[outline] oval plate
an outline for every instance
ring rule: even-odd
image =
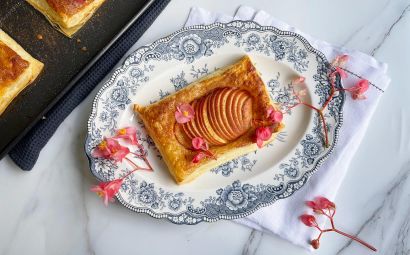
[[[147,46],[143,46],[127,57],[123,64],[103,86],[96,96],[88,123],[88,134],[85,146],[86,153],[90,161],[91,172],[101,181],[112,180],[125,175],[131,169],[126,164],[91,157],[91,150],[106,136],[112,136],[117,128],[129,126],[138,126],[138,140],[143,146],[155,172],[138,171],[127,178],[117,196],[118,200],[126,207],[134,211],[146,213],[156,218],[166,218],[176,224],[196,224],[200,222],[210,222],[222,219],[233,219],[247,216],[258,209],[290,196],[297,190],[301,188],[332,151],[337,141],[338,131],[342,123],[342,110],[344,102],[344,93],[337,94],[324,112],[329,133],[329,148],[324,146],[322,128],[317,113],[305,107],[295,107],[284,116],[285,132],[280,133],[273,143],[257,151],[233,160],[203,175],[191,183],[179,186],[173,180],[152,141],[145,131],[141,121],[135,116],[132,110],[133,101],[145,106],[174,92],[218,68],[231,64],[246,54],[250,55],[268,88],[273,100],[281,104],[284,111],[296,101],[289,83],[297,75],[303,75],[306,79],[307,91],[304,101],[318,106],[323,104],[330,91],[328,76],[331,67],[322,53],[315,49],[301,35],[290,32],[281,31],[273,27],[262,26],[250,21],[235,21],[225,24],[217,23],[205,26],[195,26],[180,30]]]

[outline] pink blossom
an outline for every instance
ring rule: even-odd
[[[300,220],[307,226],[311,227],[318,226],[318,225],[314,216],[312,215],[306,214],[304,214],[300,216]]]
[[[271,137],[272,136],[272,132],[271,128],[267,127],[258,127],[255,132],[257,146],[260,148],[264,147],[263,146],[263,142],[265,141],[268,141]]]
[[[354,100],[360,100],[368,98],[363,94],[369,89],[369,81],[364,79],[359,80],[354,86],[346,90],[351,92],[351,95]]]
[[[102,158],[114,160],[117,162],[121,162],[125,157],[130,152],[128,148],[120,145],[119,142],[114,139],[110,138],[105,138],[92,152],[92,156],[98,158]]]
[[[192,139],[192,145],[195,150],[205,150],[205,151],[209,149],[209,147],[206,141],[201,137],[196,137]]]
[[[304,84],[305,80],[305,77],[301,76],[299,76],[297,77],[292,80],[292,84],[295,85]]]
[[[128,141],[132,144],[137,144],[137,140],[136,135],[137,129],[134,127],[125,127],[127,128],[122,128],[118,130],[117,129],[117,134],[112,138],[120,138],[124,139]]]
[[[296,94],[298,97],[302,97],[307,95],[307,90],[305,89],[304,89],[297,91]]]
[[[195,112],[192,106],[188,104],[181,104],[179,105],[178,105],[176,110],[175,113],[175,118],[177,122],[181,124],[189,122],[190,120],[194,118]]]
[[[337,69],[330,75],[332,76],[336,76],[334,75],[339,74],[342,79],[344,79],[348,77],[347,73],[346,72],[346,71],[339,67],[334,68]]]
[[[325,209],[335,209],[335,204],[326,198],[321,196],[318,197],[317,197],[312,201],[306,201],[305,203],[308,207],[312,208],[314,212],[321,214],[323,213],[322,210]]]
[[[193,158],[192,163],[196,163],[200,162],[203,158],[207,157],[207,155],[205,153],[201,152],[197,153]]]
[[[118,192],[120,189],[123,182],[123,181],[122,177],[121,179],[117,179],[112,181],[99,183],[98,185],[91,188],[90,191],[94,192],[103,199],[105,206],[108,206],[108,202],[112,202],[114,201],[114,197]]]
[[[283,113],[280,111],[276,110],[273,106],[269,106],[269,108],[267,110],[267,116],[269,120],[273,123],[280,123],[283,119]]]
[[[332,65],[336,67],[336,66],[339,67],[344,67],[347,62],[348,62],[349,58],[349,56],[345,54],[344,55],[340,55],[335,58],[332,62]]]

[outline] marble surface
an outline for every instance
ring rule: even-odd
[[[336,221],[343,230],[357,235],[376,246],[381,254],[410,254],[410,99],[410,83],[408,79],[410,64],[410,0],[348,0],[342,1],[316,0],[312,1],[298,0],[288,1],[266,0],[219,1],[211,0],[174,0],[139,41],[138,45],[147,44],[182,27],[191,6],[195,5],[232,14],[239,4],[250,5],[257,9],[264,9],[271,14],[308,33],[333,43],[360,50],[373,55],[380,60],[389,63],[389,73],[392,79],[390,87],[385,93],[373,118],[368,131],[352,163],[335,202],[338,207]],[[0,254],[175,254],[287,254],[310,254],[304,250],[276,237],[261,233],[228,221],[192,226],[177,226],[162,220],[157,220],[145,215],[135,214],[116,203],[106,209],[98,198],[87,190],[95,181],[89,173],[83,147],[86,130],[86,124],[95,90],[62,124],[43,151],[35,168],[30,172],[20,171],[7,156],[0,163]],[[373,254],[367,250],[343,237],[328,233],[322,240],[321,248],[314,254]]]

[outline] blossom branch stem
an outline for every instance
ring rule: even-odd
[[[322,110],[325,109],[332,99],[336,91],[335,87],[335,83],[333,82],[335,82],[334,78],[331,78],[331,83],[330,81],[331,88],[330,95],[327,99],[322,108]]]
[[[341,231],[337,229],[333,228],[332,230],[335,232],[347,237],[365,246],[373,251],[377,252],[377,249],[364,241],[356,237]]]
[[[152,171],[152,170],[151,166],[150,168],[144,168],[137,165],[131,160],[127,158],[124,158],[127,162],[135,168],[135,170],[145,170]]]
[[[129,153],[132,154],[140,158],[141,158],[145,157],[141,154],[136,153],[132,152]]]
[[[216,156],[210,151],[208,150],[202,150],[207,156],[215,160],[217,160]]]
[[[329,147],[328,132],[326,125],[325,119],[323,114],[322,110],[319,110],[318,112],[322,123],[324,132],[325,140],[325,147],[327,148]]]
[[[136,169],[134,169],[126,174],[126,175],[121,178],[121,179],[125,179],[130,175],[136,171],[141,169],[134,168]]]
[[[137,141],[137,144],[136,144],[139,149],[141,153],[141,154],[139,157],[143,159],[145,163],[149,166],[150,170],[154,171],[153,170],[153,168],[145,155],[142,154],[143,153],[144,153],[144,149],[142,145]],[[136,155],[138,154],[132,153],[135,155]]]

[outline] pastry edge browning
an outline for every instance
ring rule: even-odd
[[[156,132],[152,128],[157,122],[146,118],[146,112],[153,108],[158,107],[166,100],[176,101],[172,97],[174,98],[187,93],[187,90],[196,91],[203,89],[202,87],[207,85],[202,84],[205,80],[210,80],[222,74],[236,65],[241,64],[250,64],[254,69],[254,66],[248,55],[244,57],[232,64],[223,68],[219,69],[212,73],[190,84],[184,88],[166,97],[159,101],[144,107],[137,104],[134,105],[134,110],[143,121],[148,133],[154,141],[156,146],[159,150],[170,172],[177,184],[184,184],[193,180],[205,172],[222,164],[228,161],[258,149],[257,145],[253,142],[243,145],[235,141],[231,142],[232,146],[226,150],[223,150],[222,153],[216,152],[217,158],[216,160],[207,158],[198,163],[194,170],[189,168],[185,169],[178,169],[171,153],[170,156],[166,150],[168,145],[163,144],[157,139]],[[263,96],[267,96],[266,100],[268,104],[273,105],[276,109],[277,107],[271,100],[267,91],[266,86],[261,79],[259,73],[255,70],[259,80],[254,82],[261,86]],[[278,132],[284,128],[284,125],[281,123],[276,126],[271,138],[267,141],[263,143],[264,146],[274,140]],[[249,131],[243,135],[244,139],[249,139],[248,137],[253,136],[253,132],[252,135]],[[212,90],[213,89],[209,89],[208,92]]]
[[[28,53],[15,41],[2,30],[0,28],[0,40],[19,55],[23,59],[29,62],[29,66],[19,75],[17,79],[11,82],[6,88],[1,91],[0,110],[0,115],[2,114],[15,97],[35,80],[41,72],[44,66],[44,64],[33,57]]]
[[[75,14],[71,16],[66,15],[57,13],[52,7],[50,7],[46,0],[25,0],[30,4],[37,10],[44,15],[51,24],[58,30],[65,35],[71,38],[77,31],[81,29],[84,24],[92,17],[95,12],[106,0],[96,0],[91,3]]]

